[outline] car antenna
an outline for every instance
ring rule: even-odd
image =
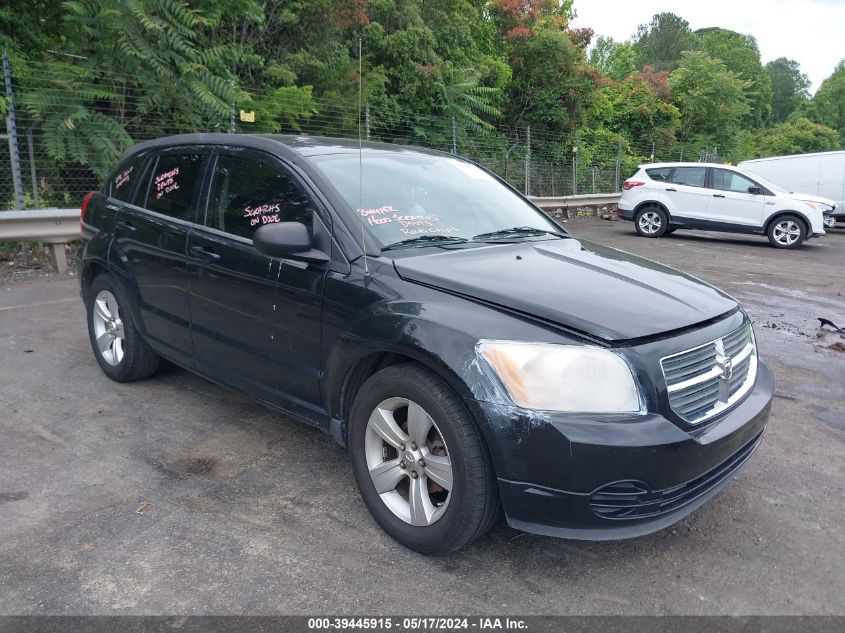
[[[363,209],[363,161],[362,156],[363,152],[362,143],[362,39],[359,34],[358,43],[358,138],[359,160],[359,195],[358,214],[361,225],[361,243],[364,261],[365,276],[369,275],[364,221],[361,213]]]

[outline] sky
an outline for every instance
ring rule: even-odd
[[[823,80],[832,73],[836,64],[845,57],[845,0],[706,0],[694,2],[673,0],[573,0],[577,16],[572,23],[572,27],[591,27],[597,35],[610,36],[619,41],[630,39],[640,24],[649,22],[655,13],[672,12],[687,20],[693,30],[706,27],[717,26],[753,36],[757,39],[763,63],[783,56],[798,61],[812,82],[811,93],[815,92]]]

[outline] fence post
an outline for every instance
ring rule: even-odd
[[[234,99],[230,105],[230,120],[228,133],[233,134],[235,133],[235,104]],[[230,79],[230,86],[234,92],[235,85],[234,81]]]
[[[526,144],[525,167],[525,179],[524,192],[526,196],[530,195],[530,172],[531,150],[531,129],[529,124],[526,129]]]
[[[365,137],[368,142],[371,134],[370,129],[370,112],[369,105],[365,105]]]
[[[596,177],[597,167],[594,166],[592,169],[592,193],[596,194]]]
[[[2,61],[4,78],[8,107],[8,115],[6,120],[10,160],[15,198],[15,202],[18,209],[24,209],[25,205],[23,191],[16,123],[16,115],[15,111],[13,90],[11,80],[9,60],[7,53],[4,51]]]
[[[620,191],[620,183],[621,161],[621,142],[617,148],[617,156],[615,162],[614,190],[614,193]]]
[[[456,120],[455,116],[451,116],[451,151],[452,155],[457,154],[457,131]]]
[[[32,128],[27,129],[27,140],[30,169],[32,192],[34,202],[34,206],[36,209],[40,208],[39,193],[38,193],[36,169],[34,155],[34,150]]]

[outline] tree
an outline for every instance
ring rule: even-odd
[[[490,131],[494,126],[480,117],[484,115],[490,118],[498,118],[502,112],[496,107],[495,102],[500,98],[501,94],[497,88],[479,85],[477,77],[469,69],[461,69],[455,70],[449,63],[440,73],[435,83],[440,99],[440,106],[446,117],[453,120],[463,128],[467,128],[477,131]]]
[[[812,100],[816,122],[823,124],[838,131],[843,143],[845,143],[845,60],[841,60],[837,65],[831,75],[824,80]]]
[[[544,29],[530,36],[519,36],[512,39],[510,57],[513,74],[508,101],[510,120],[521,125],[532,124],[535,130],[545,129],[551,132],[566,132],[574,130],[581,122],[585,106],[595,89],[595,80],[583,63],[583,50],[574,45],[566,32]]]
[[[638,65],[642,67],[648,65],[657,71],[671,71],[676,68],[684,51],[694,50],[698,47],[697,38],[692,32],[687,21],[673,13],[665,12],[653,16],[649,25],[640,25],[634,39],[634,45],[638,58]]]
[[[621,81],[637,70],[637,55],[633,45],[629,42],[617,43],[612,38],[600,36],[591,50],[589,57],[589,63],[603,74],[616,81]]]
[[[40,66],[41,72],[24,77],[23,82],[33,87],[20,96],[21,109],[40,132],[39,137],[49,156],[58,161],[71,160],[103,176],[132,139],[180,131],[227,127],[234,101],[246,99],[235,86],[235,79],[228,66],[238,59],[239,51],[234,45],[207,46],[208,33],[217,26],[214,20],[176,0],[90,0],[86,2],[66,2],[66,44],[76,55],[72,63],[65,56]]]
[[[673,142],[680,122],[680,114],[676,106],[670,102],[670,89],[668,85],[668,73],[654,73],[648,66],[644,71],[631,74],[621,82],[613,82],[600,89],[600,96],[594,99],[589,112],[588,127],[604,128],[626,140],[629,145],[644,155],[649,154],[653,143],[660,146]]]
[[[738,77],[746,82],[745,95],[748,100],[749,110],[743,120],[743,127],[758,129],[767,124],[771,117],[771,106],[772,94],[771,79],[761,63],[760,53],[756,40],[753,36],[741,34],[730,30],[714,27],[696,31],[701,49],[714,58],[721,60],[729,71],[733,71]]]
[[[750,135],[744,142],[743,151],[744,158],[753,158],[835,150],[842,148],[842,143],[836,131],[826,126],[815,123],[805,118],[799,118],[793,121],[783,122],[769,129],[756,132]]]
[[[772,123],[780,123],[786,121],[799,105],[809,98],[810,81],[807,75],[802,73],[798,62],[785,57],[781,57],[770,62],[766,66],[766,70],[770,78],[772,89]]]
[[[682,142],[717,144],[723,156],[735,145],[742,118],[749,110],[748,100],[745,94],[747,83],[738,77],[736,73],[727,70],[723,62],[700,51],[683,52],[677,69],[670,74],[669,83],[672,90],[673,100],[682,115],[678,135]]]

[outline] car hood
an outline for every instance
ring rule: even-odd
[[[545,320],[608,342],[615,342],[652,336],[695,325],[732,312],[738,306],[734,299],[704,282],[661,264],[620,251],[577,239],[557,239],[545,241],[530,241],[448,251],[396,259],[393,264],[401,278],[478,299]]]
[[[785,192],[781,194],[790,199],[805,202],[811,202],[826,205],[832,208],[836,207],[833,200],[824,197],[798,192]]]

